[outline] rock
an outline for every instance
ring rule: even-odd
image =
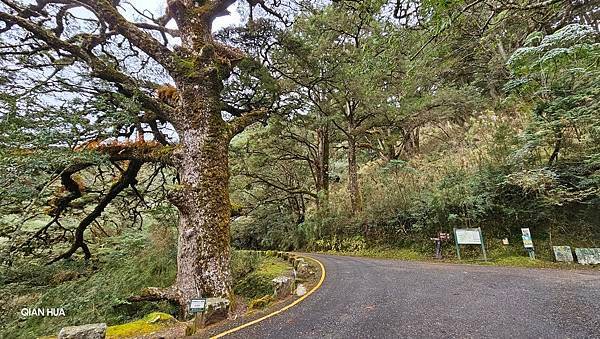
[[[600,248],[575,248],[576,258],[577,256],[577,262],[580,264],[600,264]]]
[[[314,272],[311,271],[310,268],[309,264],[305,262],[303,262],[299,264],[296,270],[297,272],[298,277],[302,278],[306,278],[313,274]]]
[[[307,291],[306,287],[302,284],[298,284],[295,294],[298,296],[302,296],[306,294],[307,292]]]
[[[207,298],[206,306],[206,310],[204,316],[203,325],[206,326],[226,319],[228,316],[230,304],[229,300],[224,298]]]
[[[230,303],[228,299],[222,298],[207,298],[204,313],[199,313],[195,314],[194,321],[192,325],[186,328],[186,336],[190,336],[196,333],[198,330],[207,326],[221,321],[227,319],[230,307]]]
[[[571,247],[569,246],[553,246],[554,256],[555,254],[555,260],[558,262],[573,262],[574,260],[572,253]]]
[[[281,276],[274,278],[272,281],[274,285],[274,296],[277,298],[282,298],[288,295],[292,292],[292,287],[294,280],[293,278],[286,276]]]
[[[104,339],[106,335],[107,325],[104,323],[99,323],[97,324],[91,324],[76,326],[65,327],[60,330],[58,337],[58,339]]]
[[[293,263],[294,267],[295,268],[296,268],[300,265],[305,262],[304,258],[300,257],[297,257],[294,261]]]

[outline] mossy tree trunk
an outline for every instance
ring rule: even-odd
[[[176,290],[179,292],[180,304],[185,305],[191,298],[211,296],[229,297],[231,291],[229,227],[230,219],[230,205],[228,189],[229,174],[228,159],[229,132],[227,124],[221,117],[221,111],[219,102],[220,84],[216,75],[205,74],[208,85],[198,85],[202,79],[192,81],[188,78],[177,82],[181,97],[182,114],[174,124],[180,138],[181,147],[175,154],[175,165],[178,169],[181,182],[179,188],[170,195],[170,199],[180,211],[179,225]]]
[[[178,1],[169,1],[169,9],[174,15],[181,33],[182,45],[172,74],[180,97],[179,112],[171,119],[180,139],[180,146],[174,154],[174,163],[178,170],[181,182],[179,187],[170,194],[169,198],[179,211],[177,278],[173,289],[181,306],[185,307],[190,299],[200,297],[231,297],[230,251],[229,231],[230,217],[228,148],[233,132],[231,123],[224,121],[221,114],[224,108],[221,98],[223,82],[229,75],[233,64],[237,59],[236,51],[213,40],[211,29],[213,17],[220,15],[234,1],[215,1],[199,7],[194,2]]]
[[[187,304],[191,299],[201,297],[231,297],[232,285],[230,266],[230,222],[231,212],[228,187],[229,179],[228,149],[231,138],[252,123],[265,116],[266,112],[263,108],[256,109],[232,108],[225,105],[222,99],[223,81],[229,77],[232,69],[244,56],[240,51],[214,40],[212,36],[212,22],[215,17],[225,14],[228,6],[236,1],[231,0],[209,1],[200,6],[193,1],[168,0],[169,10],[178,24],[182,45],[175,53],[170,73],[175,81],[178,96],[177,111],[170,116],[170,121],[176,129],[180,143],[171,160],[179,172],[180,185],[169,194],[169,199],[179,210],[177,270],[176,283],[168,290],[148,289],[147,299],[170,299],[178,302],[185,317],[187,312]],[[229,110],[234,119],[225,122],[222,112]]]

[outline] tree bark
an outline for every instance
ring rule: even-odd
[[[351,210],[351,214],[353,215],[362,210],[362,203],[360,193],[358,178],[358,167],[356,157],[357,148],[356,135],[356,131],[357,125],[355,119],[355,110],[356,106],[350,101],[346,101],[345,108],[345,115],[347,122],[347,130],[343,131],[347,138],[348,144],[348,190],[350,198]]]
[[[330,151],[329,132],[329,125],[322,126],[317,129],[317,142],[318,144],[316,164],[317,174],[317,178],[316,189],[319,196],[318,203],[318,208],[320,208],[327,204],[329,193],[329,156]]]
[[[354,214],[362,210],[362,200],[360,194],[359,184],[358,179],[358,167],[356,157],[356,137],[352,135],[349,135],[348,140],[348,190],[350,197],[351,209],[351,213]]]
[[[548,166],[552,166],[558,159],[559,154],[560,152],[563,139],[563,132],[559,130],[556,134],[555,142],[553,151],[548,161]]]
[[[228,151],[230,135],[227,123],[221,118],[220,93],[223,86],[215,73],[206,75],[207,79],[191,79],[185,78],[177,83],[181,97],[181,113],[174,125],[180,137],[181,148],[175,153],[175,164],[179,171],[181,182],[180,186],[170,195],[170,199],[180,212],[179,225],[176,290],[180,305],[185,306],[190,299],[200,297],[231,297],[230,250],[229,228],[230,224],[230,204],[228,188],[229,175],[228,160]]]
[[[418,153],[420,149],[420,127],[416,127],[412,129],[405,132],[403,144],[402,149],[403,147],[403,153],[405,160],[407,160],[416,153]]]

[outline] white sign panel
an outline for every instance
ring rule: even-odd
[[[479,245],[482,243],[479,229],[456,229],[456,240],[458,244],[468,244]]]
[[[206,299],[192,299],[190,302],[190,310],[192,313],[196,313],[203,312],[205,308],[206,304]]]
[[[532,239],[531,233],[529,228],[521,228],[522,233],[522,237],[523,243],[525,248],[534,248],[533,244]]]

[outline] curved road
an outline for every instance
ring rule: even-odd
[[[311,255],[321,261],[326,268],[326,278],[321,288],[298,305],[285,312],[227,336],[228,338],[431,338],[600,338],[600,271],[549,270],[426,263],[321,255]]]

